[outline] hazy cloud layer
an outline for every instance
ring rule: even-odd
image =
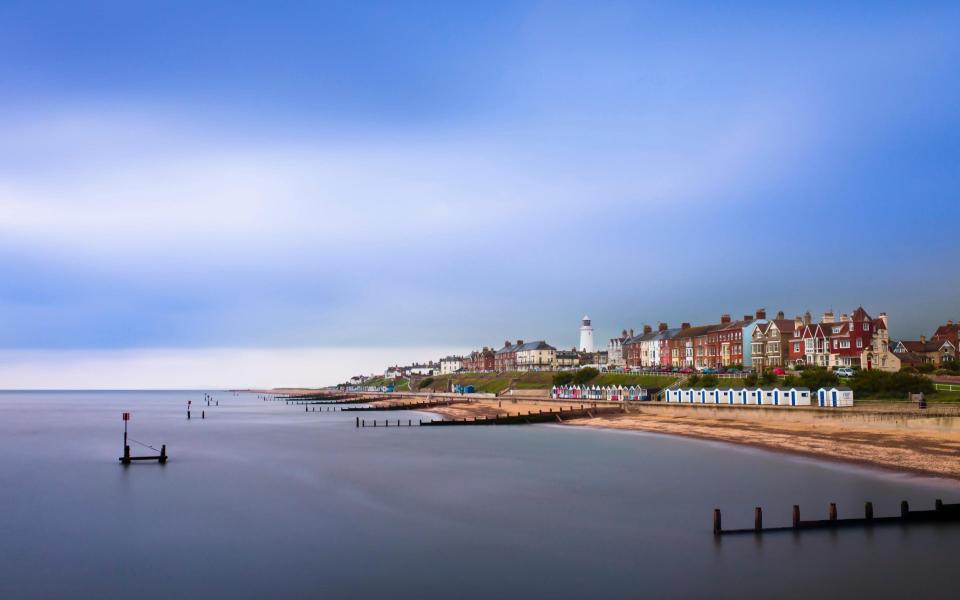
[[[730,5],[719,15],[703,7],[656,8],[629,4],[509,5],[473,9],[423,5],[414,13],[393,8],[320,11],[300,5],[285,12],[252,5],[220,28],[217,9],[174,5],[166,12],[142,5],[104,14],[73,7],[13,6],[2,9],[0,83],[0,346],[15,352],[204,352],[212,348],[390,348],[421,346],[465,349],[523,337],[571,346],[581,313],[593,315],[600,338],[643,323],[715,320],[721,312],[850,310],[859,304],[890,314],[894,335],[917,336],[955,314],[960,282],[947,274],[960,255],[950,223],[960,218],[958,12],[954,6],[778,9]],[[321,383],[351,374],[349,368],[310,372]]]

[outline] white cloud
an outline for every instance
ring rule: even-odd
[[[412,361],[433,359],[453,353],[456,348],[427,346],[386,348],[272,348],[238,349],[227,348],[54,351],[0,351],[0,389],[218,389],[287,386],[319,387],[341,382],[353,375],[380,372],[388,365]]]

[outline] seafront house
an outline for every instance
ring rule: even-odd
[[[515,346],[509,341],[504,341],[504,346],[495,352],[495,371],[500,372],[511,371],[516,370],[516,354],[517,348],[523,344],[523,340],[518,340]]]
[[[481,350],[471,352],[468,356],[464,358],[463,365],[464,370],[470,372],[489,372],[495,370],[495,351],[485,346]]]
[[[451,374],[456,373],[464,369],[464,362],[463,357],[455,356],[447,356],[439,360],[440,370],[440,374]]]
[[[624,329],[619,337],[612,338],[608,341],[607,352],[608,357],[607,362],[608,366],[614,368],[621,368],[627,365],[623,352],[623,344],[628,340],[634,336],[632,328],[631,330]]]
[[[523,344],[519,344],[515,351],[515,355],[516,369],[520,371],[531,371],[554,370],[556,363],[556,349],[544,341],[540,340]]]
[[[955,349],[960,349],[960,323],[956,323],[952,320],[948,320],[945,325],[939,326],[932,336],[931,340],[949,340]]]
[[[784,313],[780,310],[775,319],[754,328],[751,338],[751,358],[752,364],[756,369],[762,370],[787,366],[790,344],[794,336],[794,320],[784,318]]]
[[[957,355],[956,346],[948,339],[928,340],[922,335],[918,341],[900,340],[893,342],[893,353],[899,356],[904,355],[908,362],[913,366],[921,364],[930,364],[939,369],[942,363],[955,360]],[[912,354],[917,356],[909,356]]]
[[[557,350],[556,353],[555,365],[557,369],[570,369],[578,367],[580,364],[580,354],[575,348],[570,350]]]

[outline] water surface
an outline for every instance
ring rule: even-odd
[[[955,563],[960,551],[960,526],[929,525],[723,538],[719,543],[711,534],[711,509],[722,508],[725,527],[751,526],[753,506],[764,506],[766,524],[789,524],[791,505],[800,504],[804,518],[826,517],[828,502],[838,502],[840,516],[861,516],[865,499],[873,501],[878,515],[897,514],[902,498],[917,508],[931,507],[935,498],[960,502],[960,488],[954,483],[669,436],[557,426],[355,429],[351,413],[304,413],[303,408],[259,401],[255,396],[213,392],[221,404],[197,419],[203,392],[0,392],[0,598],[135,596],[139,597],[512,598],[956,598]],[[122,411],[132,411],[131,436],[150,444],[167,443],[171,462],[121,467]],[[366,413],[364,418],[414,418],[412,413]],[[186,400],[194,400],[194,419],[185,420]]]

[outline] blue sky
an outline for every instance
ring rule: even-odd
[[[73,356],[104,356],[83,385],[116,382],[109,358],[226,352],[329,352],[348,347],[358,354],[357,370],[371,370],[389,356],[401,361],[520,338],[573,345],[580,315],[591,313],[601,338],[644,323],[714,322],[722,312],[850,310],[858,305],[889,313],[894,336],[918,337],[957,313],[960,198],[960,7],[946,3],[550,3],[5,2],[0,10],[0,348],[16,367],[0,372],[12,388],[30,360],[35,376]],[[189,384],[284,384],[280,377],[325,384],[350,368],[263,371],[252,381],[189,379]]]

